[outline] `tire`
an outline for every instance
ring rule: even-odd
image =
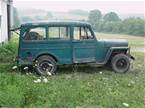
[[[118,54],[114,56],[111,61],[111,65],[113,70],[118,73],[124,73],[128,71],[130,67],[130,61],[129,57],[124,54]]]
[[[43,76],[54,75],[56,74],[57,64],[56,66],[56,62],[51,56],[43,55],[45,56],[40,56],[35,62],[35,67],[36,71],[38,74]]]

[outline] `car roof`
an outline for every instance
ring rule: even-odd
[[[67,26],[65,25],[69,26],[73,25],[74,26],[90,26],[90,24],[89,23],[85,21],[81,21],[67,20],[49,20],[51,21],[47,21],[35,22],[30,22],[22,24],[21,27],[26,26],[48,26],[46,25],[51,26]]]

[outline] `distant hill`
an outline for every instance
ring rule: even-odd
[[[76,14],[68,12],[53,12],[53,18],[56,19],[65,19],[78,20],[87,20],[88,16],[80,15],[81,14]]]
[[[64,19],[79,20],[87,20],[88,18],[89,12],[87,11],[82,10],[78,9],[74,10],[70,10],[67,12],[52,12],[44,10],[38,9],[26,9],[18,8],[18,10],[17,8],[18,12],[21,22],[25,22],[31,20],[29,21],[36,20],[48,20],[46,16],[48,12],[52,14],[52,18],[49,19]],[[131,17],[137,17],[144,18],[144,14],[121,14],[118,16],[122,19],[128,18]]]
[[[47,11],[39,9],[25,9],[19,8],[17,9],[18,11],[20,16],[33,16],[31,17],[35,16],[38,16],[45,15]]]
[[[67,12],[70,14],[78,15],[82,16],[86,16],[86,18],[89,14],[89,12],[84,10],[77,9],[75,10],[71,10]]]

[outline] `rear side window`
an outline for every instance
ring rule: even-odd
[[[68,27],[48,27],[48,39],[70,39],[70,28]]]
[[[46,31],[45,27],[38,27],[36,28],[32,28],[28,29],[24,35],[24,40],[45,40],[46,38]]]

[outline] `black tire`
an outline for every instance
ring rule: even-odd
[[[56,62],[51,56],[43,55],[45,56],[40,56],[35,62],[35,66],[36,72],[40,75],[47,76],[51,74],[52,75],[56,74],[57,64],[56,66]]]
[[[130,67],[130,60],[128,56],[124,54],[118,54],[114,56],[111,61],[111,65],[113,70],[118,73],[124,73],[128,71]]]

